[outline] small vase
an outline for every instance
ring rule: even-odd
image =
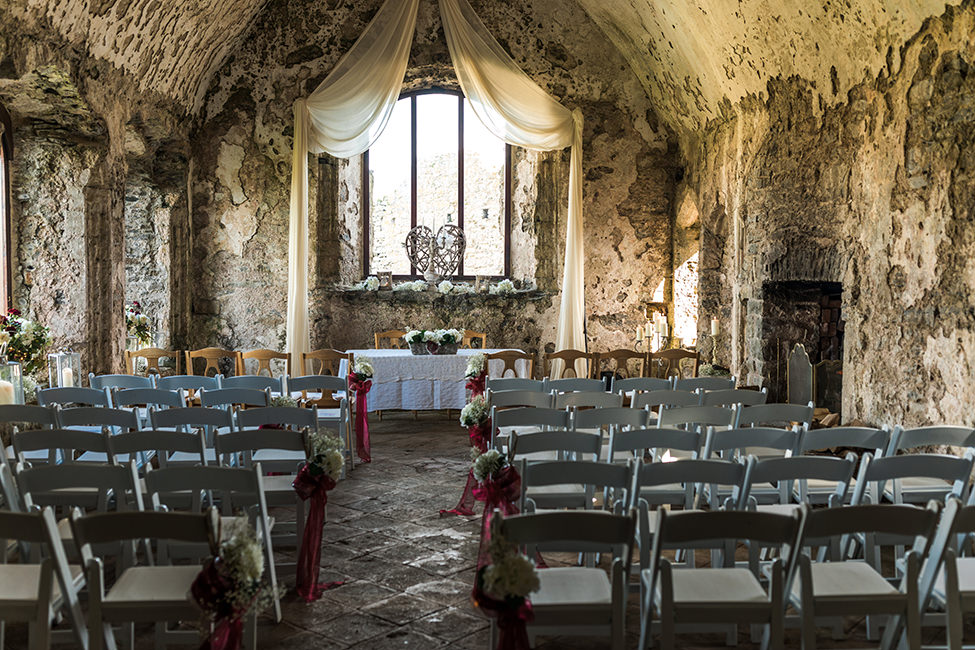
[[[449,344],[439,344],[437,351],[433,354],[444,355],[456,355],[459,348],[459,343],[451,343]]]
[[[419,343],[410,343],[409,345],[412,355],[426,355],[430,354],[427,347],[427,343],[421,342]]]

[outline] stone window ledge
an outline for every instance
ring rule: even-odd
[[[473,293],[462,293],[445,295],[437,291],[426,291],[418,292],[407,290],[398,291],[386,290],[373,291],[333,287],[320,289],[325,295],[341,297],[351,302],[383,302],[409,304],[427,304],[437,302],[442,302],[456,304],[467,303],[501,303],[510,301],[527,302],[549,299],[558,292],[534,289],[530,290],[520,290],[507,294]]]

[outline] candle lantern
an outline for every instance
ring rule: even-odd
[[[20,363],[8,360],[4,354],[0,354],[0,405],[11,404],[24,404],[24,399],[22,375],[22,369]]]
[[[49,387],[71,387],[80,385],[81,372],[80,363],[80,354],[72,351],[61,351],[56,353],[48,354],[49,381]]]

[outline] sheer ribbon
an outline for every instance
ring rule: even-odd
[[[473,475],[473,471],[469,470],[467,480],[460,500],[453,509],[440,510],[441,517],[449,515],[471,516],[476,514],[473,508],[476,501],[475,495],[478,484]],[[469,437],[471,447],[475,447],[482,453],[487,451],[490,441],[490,423],[485,423],[468,427]]]
[[[349,388],[355,393],[355,428],[357,443],[357,453],[361,461],[366,463],[371,462],[371,451],[368,424],[368,416],[367,395],[372,386],[372,380],[359,380],[355,374],[349,374]]]
[[[349,157],[364,152],[380,135],[398,98],[409,57],[419,0],[387,0],[350,50],[309,97],[295,102],[290,229],[287,339],[294,366],[300,368],[300,354],[309,350],[308,301],[308,153],[327,152],[336,157]],[[582,113],[565,108],[520,70],[477,17],[467,0],[438,0],[448,46],[462,89],[476,115],[493,134],[510,144],[537,150],[554,150],[571,147],[567,227],[561,302],[556,341],[557,349],[586,349],[584,296],[582,186]]]
[[[301,499],[310,502],[297,562],[296,573],[296,592],[307,602],[318,600],[326,589],[343,584],[342,582],[326,583],[318,583],[325,509],[327,502],[327,491],[335,488],[336,482],[326,474],[312,475],[307,462],[299,471],[293,482],[293,488]]]

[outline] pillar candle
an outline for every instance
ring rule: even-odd
[[[665,320],[661,322],[661,328],[660,332],[662,336],[668,336],[669,334],[669,328],[668,324],[666,320]]]
[[[710,323],[711,331],[711,336],[717,336],[719,333],[719,322],[717,318],[712,318]]]
[[[636,332],[636,340],[641,342],[644,338],[644,332],[643,327],[642,325],[638,325]]]
[[[70,367],[62,369],[62,387],[70,387],[74,386],[74,380],[73,371]]]
[[[0,405],[14,404],[14,387],[12,383],[4,380],[0,380]]]

